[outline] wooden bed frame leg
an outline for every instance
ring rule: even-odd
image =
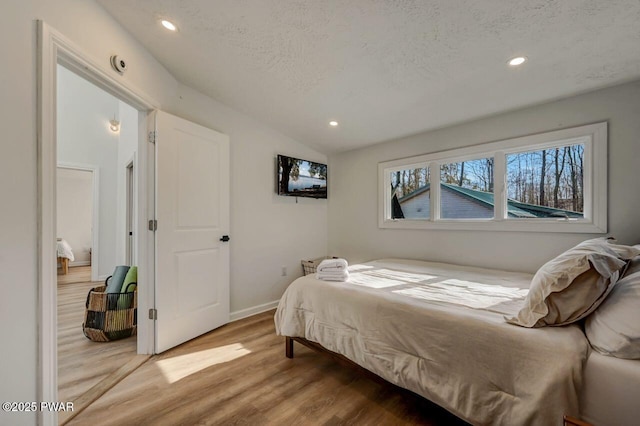
[[[294,354],[293,349],[294,340],[290,337],[286,335],[285,346],[285,354],[287,358],[293,358]]]
[[[69,262],[69,258],[59,257],[57,259],[61,266],[61,273],[64,275],[68,274]]]

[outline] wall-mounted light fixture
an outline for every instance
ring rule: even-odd
[[[109,121],[109,128],[112,132],[116,133],[119,132],[120,128],[120,122],[114,117],[113,119]]]

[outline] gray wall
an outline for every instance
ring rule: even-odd
[[[331,156],[329,165],[331,173],[329,207],[329,251],[331,255],[345,256],[351,263],[385,257],[402,257],[532,272],[549,259],[578,242],[597,235],[556,233],[378,229],[378,205],[377,164],[384,161],[424,154],[603,121],[609,122],[609,200],[608,205],[609,233],[624,243],[640,243],[640,193],[637,187],[638,166],[640,162],[640,81],[630,83],[458,125]]]

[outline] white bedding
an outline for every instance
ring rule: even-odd
[[[602,355],[595,351],[591,351],[584,372],[584,385],[580,397],[581,414],[582,419],[598,426],[634,426],[640,423],[640,360],[631,360]]]
[[[503,316],[515,314],[526,294],[532,275],[436,263],[391,259],[350,266],[350,277],[347,283],[322,282],[308,275],[291,284],[281,299],[275,316],[276,330],[279,335],[305,338],[343,355],[389,381],[423,396],[473,424],[528,425],[561,425],[564,413],[579,417],[578,400],[583,364],[588,354],[588,342],[577,326],[536,329],[527,329],[505,323]]]
[[[61,239],[57,241],[57,257],[62,258],[68,258],[72,263],[75,259],[74,258],[73,252],[71,247],[66,240],[62,239]]]

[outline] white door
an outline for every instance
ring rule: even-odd
[[[155,114],[156,148],[156,211],[157,229],[155,234],[156,242],[156,352],[157,354],[229,322],[229,243],[224,241],[229,231],[229,141],[228,136],[157,110]]]

